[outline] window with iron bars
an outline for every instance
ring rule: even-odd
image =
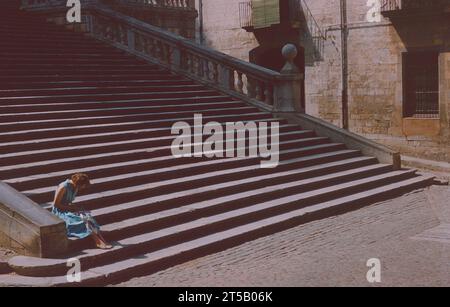
[[[427,118],[439,118],[439,66],[438,64],[439,52],[408,52],[403,54],[403,72],[404,78],[403,82],[404,92],[404,101],[403,106],[404,112],[404,117]]]

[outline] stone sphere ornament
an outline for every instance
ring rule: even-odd
[[[292,44],[286,44],[282,49],[282,54],[285,59],[286,59],[286,63],[283,68],[282,67],[281,73],[286,74],[294,74],[299,73],[299,68],[295,65],[294,60],[297,56],[298,55],[298,51],[296,46]]]
[[[284,58],[290,62],[294,62],[292,61],[297,57],[298,53],[297,47],[295,45],[291,44],[286,44],[282,49],[282,54]]]

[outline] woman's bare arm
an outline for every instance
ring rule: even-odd
[[[54,201],[54,207],[61,211],[77,213],[76,212],[82,211],[80,207],[76,205],[68,205],[62,204],[62,200],[66,191],[67,190],[63,187],[61,187],[57,192]]]

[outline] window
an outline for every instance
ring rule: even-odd
[[[403,105],[404,113],[404,117],[429,118],[439,118],[439,77],[438,52],[409,52],[403,54],[404,92],[404,101]]]
[[[269,27],[275,24],[280,24],[280,5],[279,0],[252,0],[253,16],[252,16],[254,28],[264,28]]]

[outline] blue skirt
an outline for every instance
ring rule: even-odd
[[[53,206],[52,213],[54,214],[64,221],[66,225],[67,231],[67,236],[82,239],[87,237],[91,235],[93,231],[99,231],[100,227],[96,221],[90,216],[88,221],[79,214],[74,213],[70,212],[63,212],[54,207]]]

